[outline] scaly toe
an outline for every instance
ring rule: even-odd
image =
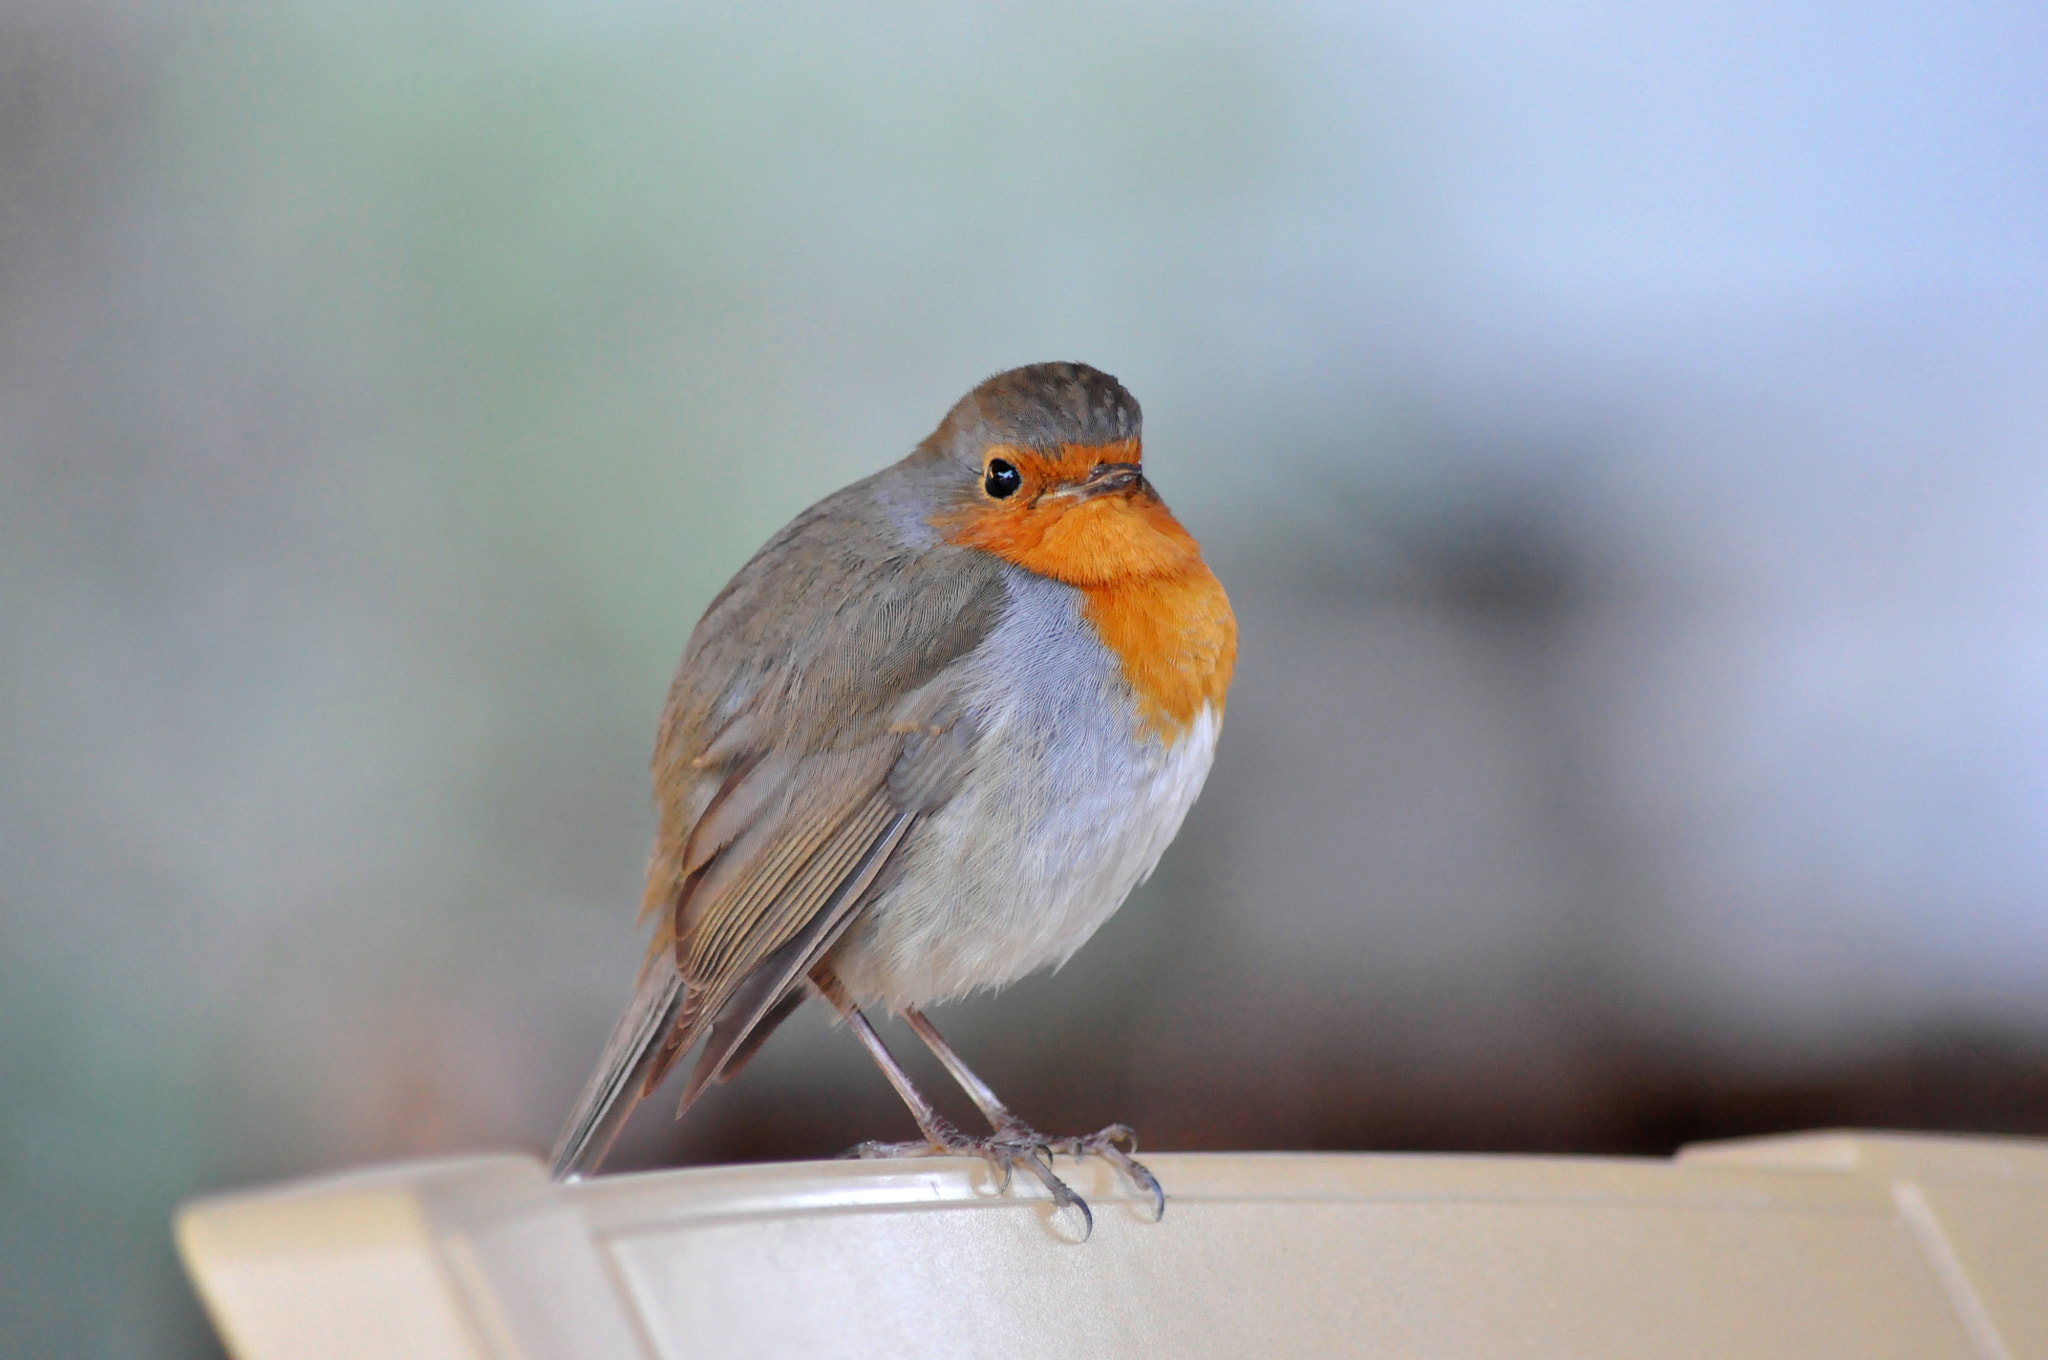
[[[1056,1211],[1071,1207],[1078,1209],[1083,1219],[1084,1227],[1081,1240],[1086,1241],[1092,1236],[1093,1224],[1092,1210],[1085,1200],[1053,1172],[1050,1163],[1051,1155],[1041,1139],[1024,1142],[992,1138],[986,1142],[990,1152],[1003,1158],[1006,1166],[1023,1169],[1039,1181],[1054,1202]]]
[[[984,1161],[999,1178],[998,1194],[1010,1192],[1016,1170],[1023,1169],[1046,1190],[1057,1211],[1071,1207],[1079,1211],[1084,1221],[1083,1241],[1092,1235],[1093,1215],[1087,1202],[1051,1170],[1052,1144],[1042,1136],[1024,1128],[1016,1138],[1004,1133],[981,1139],[966,1138],[947,1125],[936,1131],[937,1137],[919,1141],[892,1143],[876,1141],[864,1142],[839,1155],[844,1158],[883,1159],[947,1156],[974,1157]]]
[[[1043,1186],[1054,1203],[1056,1212],[1071,1207],[1079,1210],[1084,1222],[1083,1241],[1092,1235],[1093,1223],[1092,1210],[1085,1200],[1052,1171],[1051,1153],[1045,1139],[1025,1128],[1019,1138],[1001,1132],[982,1140],[962,1140],[969,1145],[963,1150],[981,1156],[993,1167],[1000,1167],[1003,1177],[1002,1191],[1008,1193],[1015,1170],[1022,1169]]]

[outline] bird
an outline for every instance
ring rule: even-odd
[[[1052,1169],[1055,1154],[1103,1156],[1165,1209],[1165,1195],[1121,1123],[1084,1137],[1048,1138],[1017,1117],[937,1033],[924,1010],[1065,962],[1151,873],[1201,790],[1212,762],[1237,654],[1236,620],[1223,587],[1143,471],[1140,405],[1116,378],[1083,363],[1015,367],[980,382],[899,462],[824,497],[772,537],[715,597],[690,636],[659,722],[652,766],[658,822],[642,907],[654,934],[634,991],[552,1153],[556,1180],[593,1175],[631,1111],[698,1045],[677,1118],[711,1085],[731,1080],[779,1024],[810,998],[823,1002],[857,1037],[913,1113],[920,1141],[861,1144],[858,1156],[970,1155],[989,1161],[1006,1192],[1017,1169],[1041,1182],[1057,1209],[1089,1207]],[[866,1017],[872,1008],[900,1016],[981,1111],[992,1133],[966,1137],[919,1091]]]

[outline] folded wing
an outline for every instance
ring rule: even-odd
[[[645,905],[658,920],[655,943],[635,992],[555,1149],[554,1175],[567,1178],[595,1170],[631,1110],[701,1038],[704,1045],[682,1099],[684,1109],[712,1082],[729,1077],[801,998],[804,977],[851,925],[887,862],[921,817],[945,801],[973,757],[972,730],[956,687],[959,665],[991,628],[1004,598],[999,566],[990,557],[960,549],[861,555],[847,545],[891,540],[873,524],[849,524],[843,497],[798,519],[756,556],[711,607],[693,637],[665,711],[654,762],[661,819]]]

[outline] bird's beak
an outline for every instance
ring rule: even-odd
[[[1063,488],[1053,494],[1063,499],[1086,501],[1103,495],[1143,488],[1146,484],[1141,467],[1138,463],[1102,463],[1094,466],[1083,481]]]

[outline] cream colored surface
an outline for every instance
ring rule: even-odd
[[[1093,1240],[1024,1191],[1000,1197],[978,1164],[837,1162],[695,1169],[553,1186],[532,1159],[512,1156],[393,1167],[192,1204],[178,1218],[179,1248],[237,1360],[324,1360],[329,1357],[651,1360],[696,1356],[1197,1356],[1916,1357],[2048,1360],[2048,1143],[1827,1134],[1697,1147],[1666,1161],[1351,1155],[1158,1155],[1147,1159],[1172,1197],[1160,1224],[1093,1161],[1071,1172],[1097,1209]]]

